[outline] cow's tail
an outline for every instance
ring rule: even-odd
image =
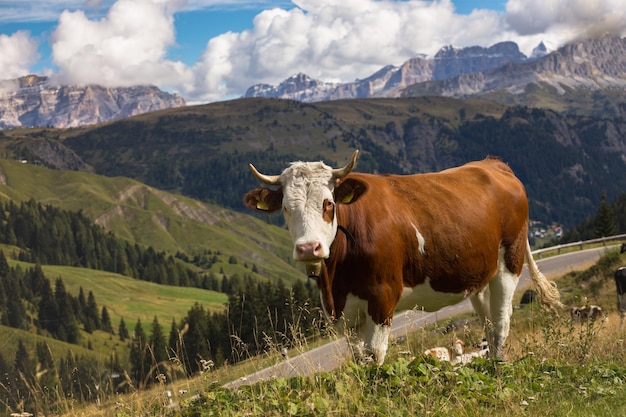
[[[526,246],[526,257],[529,273],[538,293],[541,304],[551,311],[556,313],[558,308],[563,308],[564,306],[560,300],[560,295],[555,283],[553,281],[549,281],[539,269],[533,257],[530,245],[527,239]]]

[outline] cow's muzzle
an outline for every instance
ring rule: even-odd
[[[297,261],[306,262],[316,262],[320,260],[324,257],[324,252],[322,244],[318,241],[313,241],[296,245],[295,250],[295,256]]]

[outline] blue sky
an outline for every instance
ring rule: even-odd
[[[479,1],[449,0],[30,0],[0,1],[0,79],[9,79],[32,73],[47,75],[56,82],[66,84],[99,84],[113,86],[153,84],[165,90],[179,93],[190,102],[207,102],[241,96],[249,86],[260,82],[276,84],[299,71],[322,80],[344,82],[366,77],[388,64],[397,65],[421,53],[431,57],[443,46],[488,46],[504,40],[514,40],[527,56],[541,40],[553,49],[577,38],[610,32],[624,36],[626,25],[626,0],[485,0]]]

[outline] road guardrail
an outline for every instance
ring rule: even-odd
[[[543,253],[555,251],[559,254],[561,253],[561,250],[574,247],[579,247],[581,251],[585,245],[590,245],[600,243],[604,245],[608,242],[616,240],[622,240],[626,239],[626,234],[621,234],[608,237],[604,237],[600,238],[583,241],[574,242],[565,244],[558,245],[546,248],[539,249],[531,252],[534,255],[538,255],[539,259],[541,259]]]

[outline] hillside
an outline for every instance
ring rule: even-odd
[[[156,188],[171,191],[247,213],[242,204],[242,196],[257,183],[247,166],[251,162],[263,172],[277,173],[293,160],[323,160],[332,165],[345,164],[354,149],[362,150],[356,169],[361,172],[404,173],[432,172],[491,155],[499,156],[511,166],[526,186],[531,204],[531,217],[548,224],[555,222],[571,227],[595,213],[604,192],[609,200],[615,199],[626,187],[626,122],[621,118],[609,119],[562,115],[548,110],[509,107],[483,100],[466,100],[438,97],[346,100],[315,103],[305,103],[274,99],[245,99],[159,111],[97,126],[74,129],[39,129],[6,131],[0,139],[0,151],[17,158],[37,159],[47,166],[64,168],[70,160],[75,167],[111,177],[130,177]],[[275,216],[270,221],[279,222],[281,217]]]
[[[43,167],[6,160],[0,160],[0,199],[12,199],[17,202],[33,199],[39,202],[74,211],[81,211],[95,222],[120,237],[170,253],[182,252],[191,257],[208,252],[218,254],[217,261],[206,271],[218,274],[251,274],[261,278],[275,279],[279,277],[291,282],[302,277],[302,273],[289,261],[291,246],[287,232],[250,216],[174,194],[161,191],[130,179],[121,177],[111,178],[85,172],[52,170]]]

